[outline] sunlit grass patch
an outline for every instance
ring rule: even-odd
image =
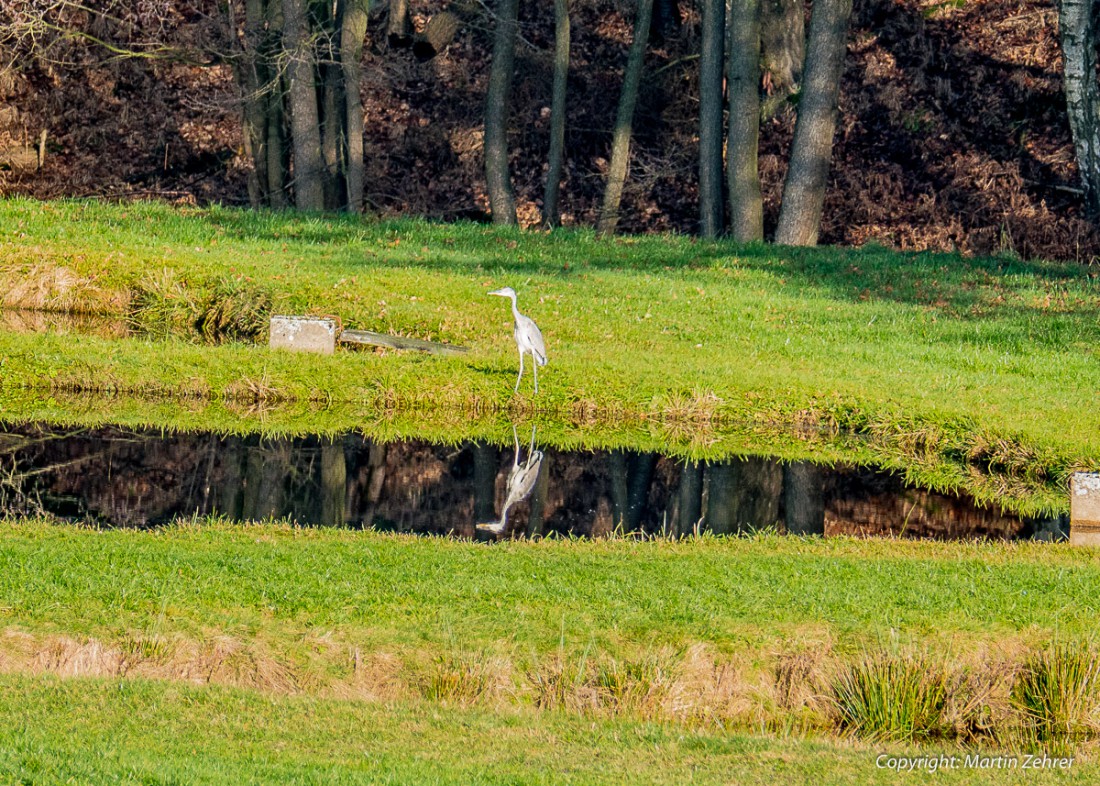
[[[603,434],[602,447],[640,447],[637,436],[699,457],[763,452],[785,441],[782,457],[878,464],[938,490],[963,489],[989,504],[1007,503],[1024,514],[1064,510],[1064,482],[1073,469],[1100,469],[1100,422],[1093,401],[1100,379],[1092,348],[1100,343],[1100,283],[1078,266],[862,249],[745,246],[670,236],[602,240],[587,232],[527,233],[473,225],[241,211],[0,199],[0,283],[16,303],[40,308],[85,309],[131,319],[138,339],[80,338],[0,334],[0,392],[8,417],[73,417],[89,408],[61,406],[75,390],[143,399],[109,411],[157,406],[155,425],[179,427],[195,419],[168,412],[177,392],[210,400],[252,398],[242,380],[263,380],[263,401],[318,402],[308,421],[363,423],[398,413],[435,410],[447,421],[490,412]],[[332,358],[306,358],[271,352],[262,345],[266,319],[274,311],[335,316],[346,326],[470,346],[462,359],[340,351]],[[550,358],[537,396],[511,393],[516,365],[508,312],[486,292],[505,283],[518,287],[522,307],[545,334]],[[266,407],[231,413],[216,428],[299,428]],[[725,436],[733,427],[758,433],[732,447]]]

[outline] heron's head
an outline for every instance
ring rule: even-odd
[[[516,293],[513,288],[507,286],[490,292],[487,294],[511,298],[516,298]]]

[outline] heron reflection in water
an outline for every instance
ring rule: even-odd
[[[478,529],[496,535],[506,531],[508,513],[511,507],[529,497],[536,483],[544,456],[542,451],[534,449],[536,428],[532,428],[531,441],[526,461],[520,463],[520,448],[517,430],[513,424],[513,432],[515,449],[512,468],[509,473],[506,486],[506,496],[499,521],[476,524]]]

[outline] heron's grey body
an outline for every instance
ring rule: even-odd
[[[530,354],[534,362],[534,392],[538,393],[537,367],[546,365],[547,361],[545,343],[540,330],[533,320],[518,311],[516,292],[510,287],[503,287],[488,294],[510,298],[514,320],[514,336],[520,356],[520,368],[514,392],[518,392],[524,366],[524,354]]]
[[[535,431],[533,427],[528,457],[524,463],[520,465],[520,449],[518,439],[518,434],[513,426],[515,449],[513,464],[507,482],[507,493],[499,521],[479,524],[477,528],[499,535],[506,529],[508,512],[510,508],[530,495],[536,483],[543,458],[543,452],[534,449]]]

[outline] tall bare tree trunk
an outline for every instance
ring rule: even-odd
[[[321,446],[320,477],[321,509],[321,523],[325,526],[344,527],[346,522],[347,474],[346,458],[342,438],[323,438]]]
[[[266,153],[267,153],[268,198],[272,207],[281,209],[289,207],[288,188],[288,180],[290,149],[289,141],[287,137],[285,121],[285,100],[281,80],[274,76],[270,91],[266,95],[267,135]]]
[[[495,481],[498,474],[499,464],[499,450],[496,446],[487,444],[474,444],[472,447],[474,463],[473,477],[474,493],[474,513],[475,523],[489,522],[496,518],[495,509]]]
[[[824,535],[825,512],[822,471],[820,467],[809,462],[793,462],[783,468],[783,489],[786,529],[788,534],[797,535]]]
[[[364,141],[364,114],[361,96],[361,59],[368,23],[368,0],[348,0],[340,32],[340,58],[344,81],[345,115],[347,146],[346,180],[347,184],[347,209],[353,213],[362,213],[363,207],[365,182]]]
[[[676,523],[676,536],[692,535],[703,517],[702,508],[703,482],[703,466],[697,461],[686,459],[681,469],[681,475],[679,491],[678,521]]]
[[[509,155],[507,137],[507,125],[514,72],[515,45],[518,25],[518,0],[498,0],[492,60],[487,91],[484,127],[484,148],[486,181],[493,224],[517,225],[515,197],[509,170]]]
[[[650,486],[657,461],[657,455],[650,453],[638,453],[631,451],[616,450],[611,452],[609,459],[611,474],[611,490],[614,526],[626,532],[636,531],[640,526],[646,508]]]
[[[760,63],[761,31],[760,0],[732,0],[730,14],[730,48],[728,64],[729,120],[727,155],[727,175],[730,203],[731,235],[736,241],[746,242],[763,240],[763,207],[758,165],[760,114]]]
[[[802,0],[760,0],[760,63],[770,85],[770,95],[765,101],[761,111],[762,118],[772,117],[798,89],[801,79],[805,56],[805,28],[804,5]]]
[[[267,82],[261,75],[265,69],[261,61],[260,46],[264,33],[264,0],[246,0],[243,36],[239,42],[238,58],[234,61],[234,73],[242,98],[242,134],[245,151],[252,165],[247,177],[247,187],[250,205],[254,208],[266,205],[267,167],[265,105],[260,87]],[[226,6],[229,39],[234,42],[238,41],[236,34],[238,20],[232,3]]]
[[[782,492],[782,471],[776,462],[756,457],[747,457],[709,466],[708,472],[706,525],[709,530],[716,533],[745,532],[775,525],[778,521],[779,502]]]
[[[653,0],[639,0],[633,32],[633,38],[624,75],[624,81],[617,112],[613,136],[611,158],[605,191],[597,224],[597,232],[602,235],[614,234],[618,223],[623,189],[627,176],[633,121],[651,18]]]
[[[548,168],[542,215],[543,225],[550,228],[560,226],[560,210],[559,206],[560,184],[564,161],[564,138],[566,114],[566,98],[570,53],[570,31],[569,0],[555,0],[555,42],[550,126],[550,145],[548,157]]]
[[[336,53],[331,49],[325,56],[330,62],[324,64],[321,70],[322,76],[321,128],[322,136],[322,152],[325,165],[324,183],[325,199],[325,209],[336,210],[342,208],[346,189],[343,176],[344,164],[344,121],[346,114],[346,102],[343,95],[342,69],[336,62]]]
[[[815,0],[811,16],[802,95],[799,105],[790,163],[785,183],[776,237],[777,244],[811,246],[816,244],[819,233],[836,122],[838,93],[845,60],[848,22],[852,8],[852,0]]]
[[[1096,3],[1092,0],[1059,0],[1059,31],[1063,55],[1063,77],[1070,125],[1075,146],[1077,162],[1087,209],[1093,215],[1100,215],[1100,101],[1097,79]]]
[[[702,41],[699,74],[700,83],[699,184],[700,233],[704,238],[715,238],[721,233],[723,226],[722,176],[723,168],[723,78],[726,0],[702,0]]]
[[[306,16],[305,0],[283,0],[284,24],[283,42],[287,58],[287,86],[292,138],[295,193],[295,204],[300,210],[319,211],[324,210],[324,165],[321,140],[320,121],[314,77],[314,59]]]
[[[389,9],[389,18],[387,28],[388,43],[391,48],[406,48],[411,46],[413,42],[412,27],[408,11],[408,0],[390,0]]]

